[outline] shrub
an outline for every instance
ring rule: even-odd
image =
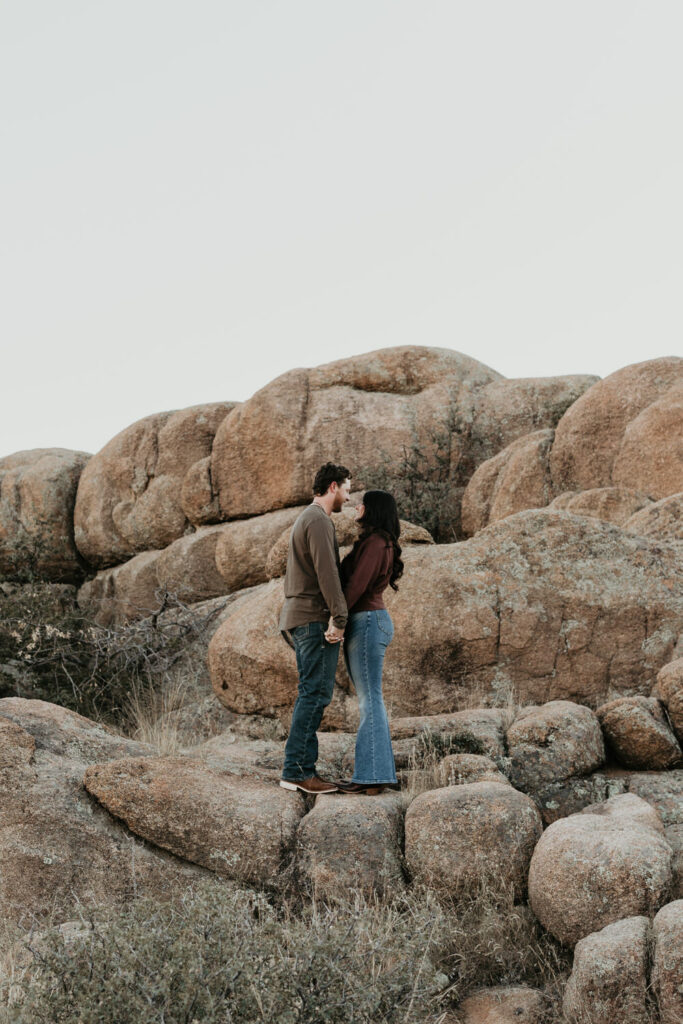
[[[445,1013],[475,985],[523,983],[549,987],[549,1021],[559,979],[566,973],[568,955],[543,933],[528,911],[514,906],[511,893],[482,890],[455,904],[441,904],[427,891],[415,891],[384,905],[350,894],[347,904],[295,903],[274,907],[264,896],[207,882],[173,906],[142,899],[118,912],[97,912],[83,923],[89,928],[67,946],[55,928],[33,944],[34,966],[14,987],[14,1003],[7,1009],[6,1024],[195,1024],[241,1024],[277,1021],[286,1024],[413,1024],[443,1021]]]
[[[74,710],[88,717],[120,724],[130,713],[131,699],[137,698],[161,679],[186,655],[189,645],[207,629],[219,609],[215,606],[208,611],[200,612],[182,603],[175,595],[163,590],[158,591],[159,607],[152,616],[120,626],[105,627],[90,620],[80,611],[75,599],[75,588],[42,583],[31,583],[24,585],[0,585],[0,684],[3,696],[13,695],[46,700]]]
[[[402,446],[401,455],[398,460],[381,449],[372,465],[357,467],[353,475],[368,487],[390,491],[395,497],[401,518],[421,526],[429,531],[437,543],[451,543],[462,538],[460,523],[460,501],[463,488],[457,482],[454,447],[459,445],[459,437],[463,429],[456,417],[452,416],[443,432],[431,431],[424,440],[415,434],[410,444]]]

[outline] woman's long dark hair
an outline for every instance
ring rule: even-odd
[[[399,590],[396,581],[402,576],[404,569],[404,564],[400,557],[402,550],[398,542],[401,529],[396,502],[392,494],[383,490],[370,490],[365,492],[363,498],[364,512],[362,518],[358,521],[361,528],[361,534],[355,545],[358,545],[371,534],[377,533],[383,536],[387,542],[393,546],[394,554],[392,571],[389,584],[394,591]]]

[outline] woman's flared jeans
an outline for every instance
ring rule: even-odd
[[[344,652],[347,669],[358,695],[360,710],[360,723],[356,743],[353,782],[365,784],[391,784],[397,781],[388,720],[382,694],[382,672],[385,653],[394,633],[393,623],[386,609],[350,613],[345,635]]]

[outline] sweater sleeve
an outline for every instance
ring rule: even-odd
[[[334,528],[331,521],[327,522],[320,516],[308,525],[308,537],[309,549],[320,589],[335,626],[341,630],[345,627],[347,620],[347,607],[342,590],[334,543]]]
[[[349,577],[344,588],[344,594],[349,612],[380,575],[385,559],[386,542],[381,538],[376,536],[367,539],[357,552],[355,567]]]

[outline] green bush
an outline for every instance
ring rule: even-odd
[[[7,1024],[213,1024],[272,1024],[400,1024],[435,1024],[473,985],[519,983],[554,986],[567,965],[557,947],[521,908],[514,908],[510,894],[482,891],[455,905],[440,904],[431,893],[415,891],[386,906],[351,895],[347,904],[331,907],[315,903],[272,905],[264,896],[211,883],[202,885],[175,906],[142,899],[117,912],[98,912],[89,918],[90,929],[67,947],[56,928],[33,943],[34,965],[14,989],[13,1004],[5,1010]],[[548,1000],[550,1021],[553,1003],[552,991]]]

